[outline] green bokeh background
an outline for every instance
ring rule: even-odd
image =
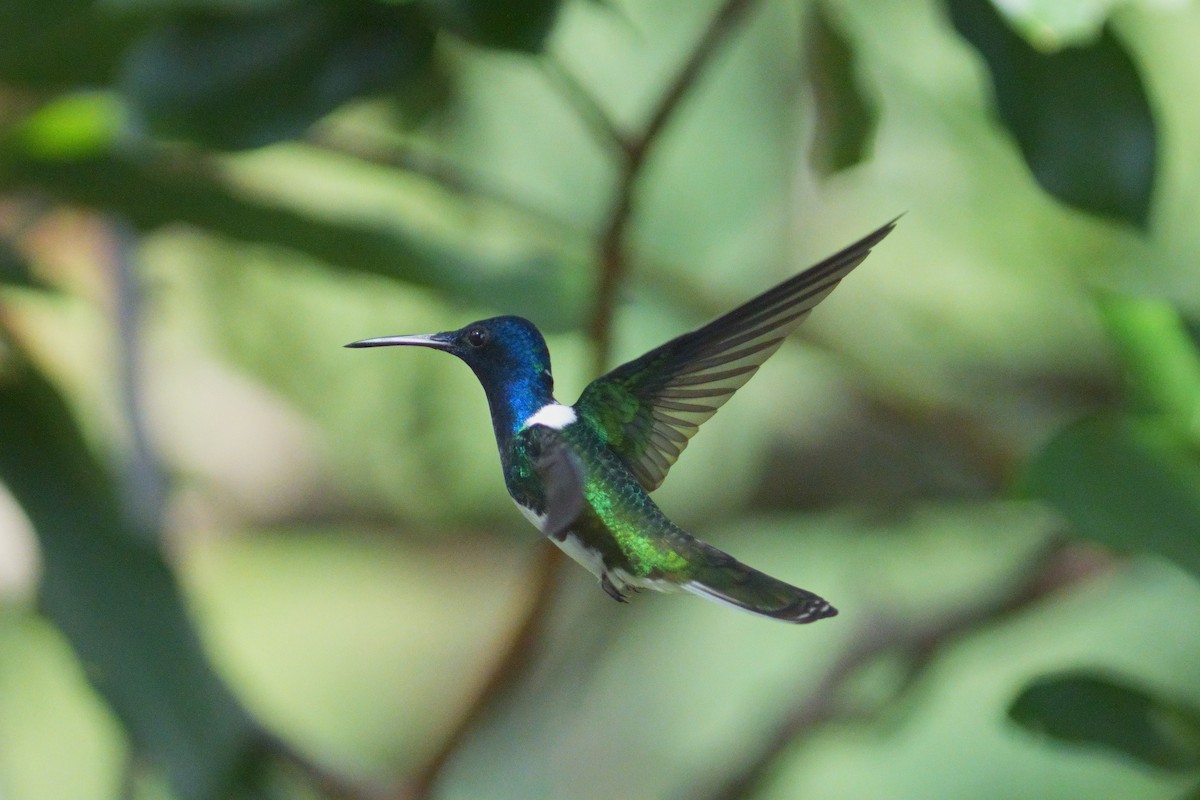
[[[1111,748],[1036,736],[1007,717],[1010,704],[1038,676],[1076,668],[1117,675],[1183,708],[1200,707],[1199,536],[1200,392],[1189,376],[1200,312],[1200,116],[1199,7],[1194,3],[1035,2],[1008,21],[1040,49],[1086,45],[1107,30],[1135,63],[1157,123],[1157,171],[1145,222],[1068,206],[1041,187],[993,104],[988,67],[936,2],[821,3],[852,55],[854,84],[868,114],[840,133],[865,142],[850,166],[830,173],[809,161],[821,108],[811,93],[811,2],[757,2],[717,49],[651,151],[637,182],[611,361],[630,359],[770,286],[902,212],[899,227],[695,439],[655,498],[678,523],[743,560],[832,599],[839,618],[795,629],[683,597],[641,596],[625,607],[611,602],[584,570],[568,564],[529,672],[455,754],[437,787],[443,798],[706,798],[770,740],[786,710],[804,704],[850,647],[949,618],[1019,580],[1049,541],[1062,542],[1049,589],[1017,610],[953,632],[911,676],[911,654],[886,649],[841,683],[831,717],[800,731],[745,796],[757,798],[1179,798],[1197,790],[1197,768],[1157,769]],[[115,276],[126,257],[139,284],[136,387],[155,465],[166,478],[159,540],[217,675],[258,722],[305,757],[360,787],[401,786],[455,724],[524,610],[540,543],[505,495],[483,394],[464,365],[429,351],[343,351],[341,344],[367,336],[447,330],[495,313],[525,313],[547,331],[559,399],[570,403],[594,375],[587,332],[598,265],[594,248],[618,182],[614,159],[550,74],[561,68],[624,130],[637,131],[720,4],[680,0],[575,2],[562,5],[545,30],[469,29],[440,2],[396,4],[397,13],[427,6],[439,26],[432,64],[398,88],[366,80],[315,127],[264,146],[213,111],[187,144],[187,119],[161,130],[120,73],[39,81],[0,60],[0,227],[32,289],[0,276],[0,376],[27,359],[51,378],[116,487],[143,487],[119,365],[130,353]],[[43,548],[19,504],[0,488],[0,799],[174,798],[168,767],[138,746],[38,597]],[[1100,410],[1164,418],[1180,488],[1165,527],[1195,534],[1161,557],[1157,468],[1111,481],[1149,498],[1148,512],[1097,546],[1070,508],[1122,509],[1121,490],[1091,497],[1090,464],[1048,459],[1044,447],[1077,420]],[[151,3],[73,4],[131,34],[217,7],[289,13],[288,3]],[[1141,350],[1107,321],[1097,297],[1144,298],[1182,338]],[[300,769],[276,767],[261,796],[324,797]],[[172,186],[220,188],[172,218]],[[1157,374],[1146,362],[1179,344],[1181,363]],[[356,157],[331,141],[380,150],[394,163]],[[138,697],[139,674],[106,676]]]

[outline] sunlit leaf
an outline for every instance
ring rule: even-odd
[[[1011,132],[1036,179],[1045,190],[1063,202],[1087,211],[1126,220],[1144,228],[1147,223],[1155,180],[1158,145],[1156,122],[1137,68],[1123,46],[1106,27],[1094,42],[1053,52],[1040,52],[1011,29],[988,0],[947,0],[951,18],[959,33],[977,49],[989,68],[1000,118]]]
[[[1135,391],[1149,410],[1161,413],[1176,423],[1196,441],[1200,443],[1200,352],[1179,313],[1167,302],[1151,298],[1105,295],[1099,299],[1100,314],[1118,349]]]
[[[995,5],[1025,38],[1036,45],[1051,48],[1059,47],[1065,44],[1083,42],[1098,35],[1109,17],[1122,5],[1150,4],[1143,0],[1043,0],[1024,0],[1020,2],[1005,2],[1001,0]]]
[[[39,605],[69,639],[89,678],[125,726],[138,752],[164,769],[176,794],[185,800],[210,800],[247,796],[261,752],[258,729],[210,667],[187,614],[177,581],[149,536],[132,528],[119,506],[109,476],[90,451],[63,400],[47,380],[31,367],[9,363],[0,378],[0,478],[31,520],[40,543],[43,565]]]
[[[1069,672],[1043,677],[1026,686],[1009,708],[1009,716],[1023,727],[1069,743],[1107,747],[1155,767],[1176,770],[1194,769],[1200,765],[1200,711],[1181,702],[1156,695],[1127,681],[1084,672]]]
[[[123,107],[112,93],[87,91],[60,95],[22,121],[15,133],[22,150],[48,158],[73,158],[102,153],[112,148],[122,134],[126,121]]]
[[[1181,444],[1173,428],[1155,422],[1114,415],[1100,415],[1073,424],[1053,438],[1033,459],[1025,479],[1026,490],[1057,507],[1077,533],[1123,552],[1149,552],[1163,555],[1200,576],[1200,468],[1194,455]]]
[[[807,72],[815,103],[815,130],[809,156],[810,163],[819,174],[827,176],[857,164],[867,157],[877,120],[877,110],[861,89],[852,45],[835,26],[825,1],[813,4],[807,27]]]
[[[461,251],[396,222],[387,228],[315,218],[295,210],[246,197],[213,176],[199,171],[171,169],[169,163],[142,162],[115,156],[64,161],[25,158],[0,152],[0,190],[39,190],[66,202],[114,212],[142,231],[183,222],[238,241],[261,243],[301,253],[337,268],[394,278],[440,290],[464,302],[487,306],[502,302],[508,310],[536,318],[550,330],[573,326],[578,318],[556,271],[544,260],[534,256],[491,256],[465,249]]]
[[[442,25],[469,40],[485,46],[534,52],[540,50],[555,21],[561,0],[517,0],[501,3],[490,0],[420,0],[420,4],[429,9]]]
[[[412,6],[357,0],[345,3],[313,4],[249,14],[195,13],[171,18],[131,49],[122,70],[121,87],[142,120],[155,134],[198,141],[224,148],[254,147],[296,136],[319,119],[354,97],[384,93],[423,75],[431,64],[434,32]]]

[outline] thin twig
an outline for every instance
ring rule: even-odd
[[[779,758],[802,739],[815,733],[822,725],[835,720],[871,719],[898,700],[921,680],[938,654],[956,641],[1033,604],[1052,593],[1090,577],[1091,573],[1057,569],[1069,550],[1056,536],[1052,538],[997,588],[972,602],[930,621],[909,623],[880,615],[862,628],[813,688],[807,688],[802,700],[779,719],[772,734],[765,740],[759,750],[711,792],[689,791],[687,797],[709,800],[739,800],[752,794],[764,781]],[[843,690],[852,677],[866,665],[891,652],[905,657],[905,671],[892,697],[869,709],[848,708]]]
[[[498,187],[481,176],[470,172],[439,155],[406,143],[396,144],[356,131],[344,130],[335,124],[315,127],[303,140],[306,145],[331,154],[348,157],[369,164],[402,172],[426,180],[451,194],[490,203],[495,207],[569,239],[581,239],[577,226],[541,207],[535,206]]]
[[[422,800],[431,797],[447,765],[476,727],[508,695],[536,657],[549,609],[555,596],[563,554],[548,542],[542,542],[538,559],[530,571],[537,582],[529,603],[508,643],[465,711],[456,721],[452,729],[403,786],[386,791],[357,785],[309,758],[271,733],[263,732],[263,740],[268,751],[305,774],[314,786],[331,800]]]
[[[468,707],[438,748],[423,764],[403,791],[396,796],[396,800],[422,800],[431,796],[437,782],[446,766],[468,736],[511,690],[525,673],[537,654],[538,646],[556,591],[563,558],[561,551],[547,540],[540,544],[539,558],[531,572],[537,582],[529,605],[507,647]]]
[[[114,312],[116,327],[118,383],[121,403],[130,441],[130,449],[120,474],[125,508],[140,535],[157,538],[161,529],[162,516],[167,494],[167,482],[152,444],[144,410],[144,390],[142,378],[141,288],[136,269],[137,233],[125,219],[111,217],[106,220],[111,252]]]
[[[754,0],[727,0],[717,12],[655,107],[640,134],[624,141],[623,150],[625,158],[618,180],[615,197],[601,235],[599,250],[599,269],[594,310],[588,329],[590,339],[596,346],[596,363],[601,371],[606,367],[609,359],[612,323],[618,287],[623,283],[627,268],[626,245],[626,232],[631,219],[637,182],[649,154],[689,90],[696,82],[702,69],[722,43],[753,5]]]
[[[379,800],[384,795],[377,790],[367,789],[326,768],[272,733],[264,730],[260,732],[259,744],[265,753],[271,755],[300,772],[329,800]]]
[[[288,764],[306,778],[328,800],[382,800],[386,795],[377,788],[367,788],[356,782],[352,781],[316,762],[270,731],[264,729],[259,731],[257,744],[265,755],[274,757],[284,764]]]
[[[715,17],[651,115],[643,131],[620,148],[623,157],[618,187],[599,246],[599,282],[589,333],[598,372],[606,367],[611,349],[611,325],[618,286],[626,270],[626,233],[632,210],[634,189],[651,147],[699,75],[702,66],[754,0],[729,0]],[[424,800],[431,796],[447,764],[474,730],[520,680],[531,663],[553,599],[564,558],[558,549],[543,542],[543,555],[532,572],[536,588],[527,611],[510,642],[475,697],[441,745],[422,766],[396,800]],[[603,137],[616,136],[616,129],[607,123],[607,116],[584,113],[585,124],[598,125],[605,119]],[[588,104],[599,112],[594,102]]]
[[[615,122],[596,99],[563,64],[548,53],[539,62],[551,84],[573,108],[585,126],[600,146],[613,152],[621,163],[626,163],[630,159],[632,146],[631,139],[623,134]]]
[[[755,0],[727,0],[713,17],[705,31],[694,47],[691,54],[663,95],[634,146],[638,164],[645,159],[646,153],[657,139],[687,93],[697,80],[700,72],[710,59],[719,45],[724,41],[754,4]]]

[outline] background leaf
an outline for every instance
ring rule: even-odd
[[[113,486],[88,449],[72,417],[54,388],[30,366],[19,367],[9,362],[0,378],[0,477],[33,523],[42,552],[43,572],[39,593],[40,607],[66,635],[91,680],[126,727],[136,747],[164,770],[174,791],[185,800],[209,800],[251,796],[263,753],[259,731],[210,667],[184,607],[176,579],[148,537],[130,527],[117,504]]]
[[[733,797],[722,787],[754,785],[759,799],[988,797],[1177,799],[1197,775],[1152,768],[1113,749],[1051,746],[1015,730],[1005,713],[1032,675],[1121,675],[1167,706],[1200,698],[1200,585],[1192,565],[1196,441],[1185,420],[1195,385],[1177,313],[1195,322],[1200,308],[1200,119],[1187,99],[1200,95],[1200,5],[1124,0],[1059,0],[1001,9],[1046,71],[1057,46],[1119,40],[1119,67],[1154,89],[1155,157],[1153,224],[1137,230],[1127,212],[1079,213],[1111,202],[1112,164],[1093,163],[1096,196],[1071,207],[1042,189],[996,108],[986,64],[949,22],[945,0],[755,4],[746,0],[532,3],[379,0],[362,13],[414,17],[429,59],[409,75],[352,17],[364,5],[288,0],[50,0],[60,18],[28,12],[47,34],[78,10],[89,23],[61,40],[9,19],[28,40],[0,53],[0,138],[0,227],[54,292],[0,291],[0,321],[54,380],[43,394],[14,366],[0,443],[0,784],[6,800],[164,798],[200,791],[301,800],[407,788],[469,705],[529,601],[538,539],[506,497],[483,391],[461,362],[433,352],[353,353],[340,345],[365,335],[442,330],[497,313],[521,313],[547,331],[559,399],[576,398],[606,347],[615,365],[724,312],[907,209],[901,225],[697,437],[655,500],[681,526],[759,568],[830,597],[842,614],[829,624],[791,631],[687,597],[643,596],[613,604],[584,570],[567,565],[520,679],[444,763],[434,794],[451,798]],[[141,465],[169,479],[155,525],[170,559],[144,543],[111,496]],[[1121,111],[1070,66],[1049,121]],[[257,781],[259,728],[293,760],[295,784]],[[57,513],[75,524],[42,549],[32,529]],[[601,310],[613,311],[612,340],[587,333]],[[82,458],[97,487],[80,491],[69,460]],[[1098,286],[1120,289],[1115,309],[1095,310]],[[1008,493],[1018,475],[1038,478],[1024,499]],[[40,589],[53,620],[32,603]],[[1082,537],[1062,537],[1065,516]]]
[[[1157,552],[1200,576],[1200,469],[1192,453],[1171,435],[1171,429],[1157,421],[1107,414],[1090,417],[1070,426],[1054,437],[1031,461],[1024,482],[1029,492],[1057,507],[1078,534],[1123,552]]]
[[[197,141],[223,148],[250,148],[297,136],[317,120],[352,98],[385,92],[421,78],[430,69],[434,32],[412,5],[352,0],[344,3],[321,3],[248,14],[207,12],[169,20],[139,42],[126,56],[120,83],[140,120],[156,135]]]
[[[831,16],[828,2],[822,0],[811,5],[806,33],[806,51],[807,71],[814,98],[815,113],[813,138],[809,153],[809,162],[819,175],[828,176],[859,163],[868,156],[877,120],[877,110],[862,89],[852,45],[840,31]]]
[[[7,238],[0,236],[0,285],[15,286],[30,288],[37,285],[32,276],[28,263]]]
[[[164,169],[158,164],[116,155],[66,160],[50,160],[0,152],[0,188],[47,191],[65,202],[112,210],[144,232],[179,222],[247,243],[266,244],[302,254],[350,272],[385,276],[450,292],[468,303],[487,304],[498,296],[517,298],[516,312],[538,317],[549,330],[572,324],[574,303],[558,279],[559,275],[539,253],[494,256],[469,249],[458,250],[397,220],[387,228],[362,223],[318,218],[242,194],[215,175],[202,170]]]
[[[1160,299],[1130,297],[1108,294],[1100,298],[1099,309],[1129,375],[1136,400],[1148,411],[1160,413],[1194,441],[1200,444],[1200,346],[1191,336],[1180,314],[1168,303]]]
[[[19,121],[10,134],[9,149],[53,160],[81,158],[103,154],[115,146],[124,137],[127,121],[124,107],[114,93],[83,91],[62,94]]]
[[[1189,770],[1200,767],[1200,709],[1160,697],[1123,679],[1083,672],[1069,672],[1042,677],[1025,687],[1009,708],[1009,716],[1023,727],[1074,744],[1088,744],[1110,748],[1152,766],[1172,770]]]
[[[1144,228],[1148,222],[1155,181],[1158,153],[1155,118],[1135,63],[1107,26],[1093,43],[1048,53],[1038,51],[1008,26],[990,0],[947,0],[951,19],[959,33],[979,51],[990,71],[999,115],[1015,139],[1038,184],[1064,203],[1095,213],[1120,218]]]
[[[146,29],[145,20],[136,17],[105,11],[104,4],[85,0],[7,0],[0,4],[0,29],[5,38],[0,49],[0,80],[25,88],[42,90],[104,85],[110,80],[127,47]]]
[[[557,17],[560,0],[515,0],[499,3],[488,0],[419,0],[419,4],[430,10],[442,25],[468,40],[489,47],[535,52],[541,49]]]

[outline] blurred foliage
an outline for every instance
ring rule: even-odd
[[[431,73],[434,32],[413,5],[389,5],[366,0],[359,2],[285,4],[256,13],[197,12],[170,19],[139,40],[125,55],[116,86],[130,103],[134,117],[156,135],[183,138],[217,147],[235,148],[254,147],[301,135],[310,125],[352,98],[400,88]]]
[[[1194,450],[1183,447],[1171,430],[1147,421],[1124,417],[1096,416],[1077,423],[1060,432],[1032,461],[1028,478],[1033,492],[1058,506],[1077,532],[1127,553],[1142,550],[1159,553],[1200,575],[1200,538],[1196,534],[1195,521],[1200,513],[1200,465],[1196,464]]]
[[[482,395],[467,369],[431,353],[347,353],[339,345],[362,336],[446,330],[490,313],[523,313],[549,333],[560,399],[571,400],[587,381],[596,351],[628,359],[731,306],[905,210],[900,227],[696,439],[659,495],[672,517],[748,561],[831,597],[843,614],[810,629],[787,629],[688,599],[649,597],[619,608],[573,565],[530,653],[532,667],[453,751],[435,788],[443,797],[1182,797],[1200,794],[1200,627],[1200,244],[1196,42],[1200,10],[1194,3],[783,0],[637,3],[540,0],[10,0],[0,8],[0,572],[0,793],[5,799],[373,796],[374,787],[405,787],[460,718],[529,593],[532,535],[505,498]],[[588,336],[606,269],[620,280],[613,342]]]
[[[1066,203],[1145,226],[1148,222],[1157,158],[1157,132],[1145,89],[1132,61],[1121,44],[1106,27],[1093,42],[1043,53],[1010,28],[988,0],[950,0],[949,8],[956,27],[983,55],[991,72],[999,114],[1016,139],[1033,174],[1044,189]]]
[[[29,266],[23,257],[9,241],[0,239],[0,284],[29,287],[34,285]]]
[[[817,127],[810,150],[810,161],[818,173],[833,173],[861,162],[867,155],[873,135],[877,114],[873,104],[865,97],[856,72],[853,50],[831,19],[827,2],[817,2],[812,5],[812,15],[808,25],[807,57],[815,103],[821,109],[814,122]]]
[[[138,751],[164,766],[179,796],[188,800],[215,797],[239,797],[256,765],[258,736],[252,723],[207,664],[188,619],[175,579],[154,543],[123,518],[116,493],[85,444],[66,407],[51,385],[32,369],[8,364],[0,392],[0,428],[6,432],[0,453],[0,477],[26,513],[39,537],[43,562],[39,606],[72,643],[92,682],[108,699]]]
[[[1155,767],[1176,770],[1193,770],[1200,766],[1200,711],[1183,703],[1171,703],[1120,680],[1084,673],[1052,675],[1031,683],[1014,702],[1009,713],[1014,720],[1025,726],[1066,741],[1105,745]]]

